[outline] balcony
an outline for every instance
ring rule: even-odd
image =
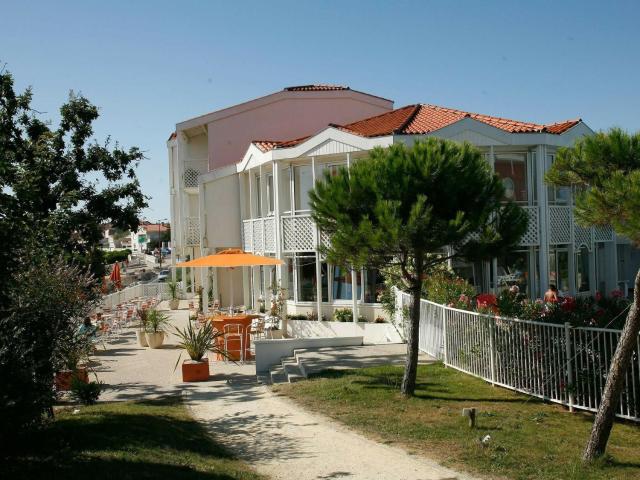
[[[583,228],[575,224],[571,206],[549,206],[548,211],[548,236],[550,245],[560,245],[573,243],[576,250],[583,245],[592,250],[594,242],[604,242],[613,241],[613,233],[610,227]],[[281,216],[281,229],[282,253],[314,252],[317,248],[317,241],[315,224],[309,214]],[[274,216],[243,221],[242,239],[244,251],[258,253],[275,253],[276,249],[275,222]],[[540,208],[536,206],[523,206],[529,217],[528,227],[521,240],[520,247],[540,246],[541,230]],[[320,232],[320,240],[324,246],[329,243],[328,235]]]

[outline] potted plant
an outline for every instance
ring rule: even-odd
[[[143,347],[147,347],[148,345],[146,338],[146,328],[148,321],[148,317],[149,309],[138,309],[137,313],[139,320],[139,327],[136,333],[137,338],[139,345]]]
[[[170,291],[171,297],[169,301],[169,306],[171,310],[177,310],[179,307],[178,289],[178,285],[177,282],[167,282],[167,285]]]
[[[57,391],[70,391],[73,379],[86,383],[89,381],[88,370],[86,364],[93,349],[93,344],[89,336],[82,334],[74,333],[61,342],[62,346],[58,354],[61,368],[56,371],[54,378],[54,384]]]
[[[189,321],[188,326],[183,329],[175,328],[174,332],[179,339],[178,345],[186,350],[190,358],[189,360],[185,359],[182,364],[182,376],[183,382],[207,381],[209,377],[209,362],[205,356],[208,350],[221,355],[227,357],[226,352],[220,348],[218,339],[225,333],[215,331],[211,323],[207,322],[198,329],[194,326],[195,322]],[[175,370],[180,362],[181,354],[176,363]]]
[[[286,321],[286,311],[285,311],[287,295],[287,290],[283,288],[278,284],[273,288],[276,292],[271,299],[270,315],[273,320],[270,334],[270,338],[282,338],[286,337],[287,324]],[[282,321],[282,331],[280,324]]]
[[[163,343],[165,336],[164,328],[169,322],[168,316],[163,312],[153,309],[147,313],[146,338],[148,346],[153,349],[159,348]]]

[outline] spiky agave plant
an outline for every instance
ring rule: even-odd
[[[223,336],[225,333],[215,330],[210,322],[206,322],[201,328],[195,328],[194,323],[190,321],[187,326],[183,330],[177,327],[173,330],[179,340],[178,345],[186,350],[191,360],[197,361],[201,361],[208,351],[221,355],[226,358],[228,357],[227,352],[219,346],[218,338]],[[177,361],[174,371],[180,361],[181,355]]]

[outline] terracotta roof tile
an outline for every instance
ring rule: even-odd
[[[254,140],[252,143],[258,147],[263,153],[273,150],[277,148],[287,148],[295,146],[301,143],[310,137],[306,136],[297,139],[284,141],[264,140]]]
[[[546,125],[519,121],[486,115],[467,112],[455,109],[425,104],[418,104],[404,107],[373,117],[342,126],[335,127],[363,136],[372,137],[399,134],[425,134],[438,130],[465,118],[471,118],[510,133],[547,133],[560,134],[577,124],[581,119],[570,120],[563,122]]]
[[[346,86],[326,84],[312,84],[308,85],[294,86],[284,88],[284,91],[329,91],[346,90],[350,90],[350,87]]]

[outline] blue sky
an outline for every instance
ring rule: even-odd
[[[141,146],[148,158],[137,170],[145,191],[151,198],[145,217],[154,220],[169,216],[166,139],[178,121],[298,84],[337,83],[392,99],[397,107],[420,101],[527,121],[548,122],[581,116],[594,130],[617,125],[632,131],[640,130],[640,28],[640,2],[559,1],[554,2],[442,1],[221,1],[94,1],[34,2],[1,0],[0,59],[14,75],[18,89],[34,87],[34,107],[55,121],[59,107],[71,90],[81,92],[102,110],[94,132],[99,141],[110,135],[125,146]]]

